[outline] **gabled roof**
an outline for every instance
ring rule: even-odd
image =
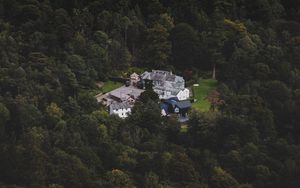
[[[136,99],[137,98],[141,95],[142,92],[144,92],[144,90],[136,88],[131,86],[127,87],[126,86],[122,86],[122,87],[116,89],[108,93],[108,94],[117,98],[118,98],[123,101],[126,100],[132,96],[132,97]]]
[[[191,108],[192,105],[190,101],[188,100],[184,100],[186,101],[180,101],[175,104],[175,106],[181,109]]]
[[[176,77],[176,75],[172,74],[168,74],[166,77],[166,81],[169,81],[174,82]]]
[[[173,106],[174,109],[174,107],[178,102],[179,101],[177,97],[172,97],[168,99],[164,102],[167,103]]]
[[[176,89],[178,92],[178,89],[183,89],[185,81],[184,81],[183,77],[175,75],[171,72],[159,70],[152,70],[152,72],[144,72],[141,76],[142,79],[147,80],[159,81],[158,83],[154,82],[154,87],[161,87],[167,89],[165,90],[169,90]]]
[[[172,97],[166,100],[178,101],[177,102],[179,101],[178,97]]]
[[[134,72],[134,73],[129,76],[131,77],[139,77],[139,75],[138,74]]]
[[[184,82],[183,78],[179,76],[177,76],[173,74],[172,73],[172,72],[165,71],[161,70],[152,70],[152,72],[147,72],[147,71],[142,74],[141,77],[144,79],[152,80],[163,81],[178,82],[182,82],[182,81]]]
[[[126,109],[131,108],[130,104],[126,102],[122,102],[120,103],[113,103],[109,106],[110,110],[111,114],[113,110]]]

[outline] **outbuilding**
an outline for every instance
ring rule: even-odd
[[[119,103],[112,103],[109,107],[109,111],[110,115],[114,114],[119,116],[120,118],[124,118],[128,117],[129,114],[131,114],[131,105],[129,103],[125,102],[121,102]]]
[[[189,100],[185,100],[183,101],[177,101],[179,102],[175,103],[175,107],[174,112],[179,114],[182,117],[187,117],[187,113],[189,109],[190,109],[192,105],[190,101]]]

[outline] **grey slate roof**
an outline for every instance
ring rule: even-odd
[[[165,81],[167,78],[172,80],[172,78],[176,75],[172,76],[172,73],[167,71],[157,70],[152,70],[152,72],[147,72],[147,71],[145,72],[141,75],[142,79],[146,79],[156,81]]]
[[[126,86],[122,86],[122,87],[116,89],[110,92],[109,91],[109,95],[116,97],[122,100],[122,101],[126,100],[131,96],[135,98],[135,99],[139,97],[144,90],[136,88],[131,86],[127,87]]]
[[[170,75],[169,73],[166,77],[166,81],[169,81],[174,82],[175,81],[176,75],[172,75],[174,74]]]
[[[110,114],[111,112],[112,114],[113,110],[126,109],[131,108],[130,104],[126,102],[123,102],[119,103],[113,103],[109,106],[110,110]]]
[[[172,72],[165,71],[159,70],[152,70],[152,72],[145,72],[141,75],[142,79],[146,80],[152,80],[153,82],[153,89],[159,92],[158,90],[163,91],[169,91],[173,94],[172,95],[176,96],[179,91],[184,89],[184,86],[185,82],[183,78],[184,77],[182,77],[172,74]]]

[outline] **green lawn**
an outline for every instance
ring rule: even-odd
[[[106,81],[108,82],[104,82],[103,84],[104,85],[99,88],[96,88],[89,91],[89,94],[94,96],[99,94],[101,93],[103,94],[109,92],[122,86],[123,85],[124,85],[123,83],[111,81]]]
[[[203,112],[209,111],[210,107],[210,103],[209,102],[206,98],[208,94],[211,90],[215,89],[217,85],[217,81],[216,80],[208,79],[203,79],[205,80],[201,80],[198,82],[199,86],[192,86],[193,93],[194,97],[195,100],[196,98],[196,102],[193,103],[193,108]]]
[[[122,86],[123,85],[124,85],[123,83],[111,81],[106,81],[108,82],[104,82],[104,85],[99,89],[103,92],[101,93],[106,93],[118,88]]]

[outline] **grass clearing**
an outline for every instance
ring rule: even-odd
[[[212,79],[203,79],[198,82],[199,86],[192,86],[192,88],[194,99],[196,99],[196,101],[194,102],[192,107],[197,110],[204,112],[209,111],[210,107],[210,103],[206,98],[210,91],[216,88],[217,86],[217,81]]]
[[[103,82],[103,85],[100,87],[89,91],[89,94],[94,96],[100,94],[100,93],[104,94],[120,87],[124,85],[123,83],[112,81],[106,81],[108,82]]]
[[[104,82],[104,85],[99,89],[103,92],[101,93],[106,93],[118,88],[124,85],[123,83],[112,81],[106,81],[108,82]]]

